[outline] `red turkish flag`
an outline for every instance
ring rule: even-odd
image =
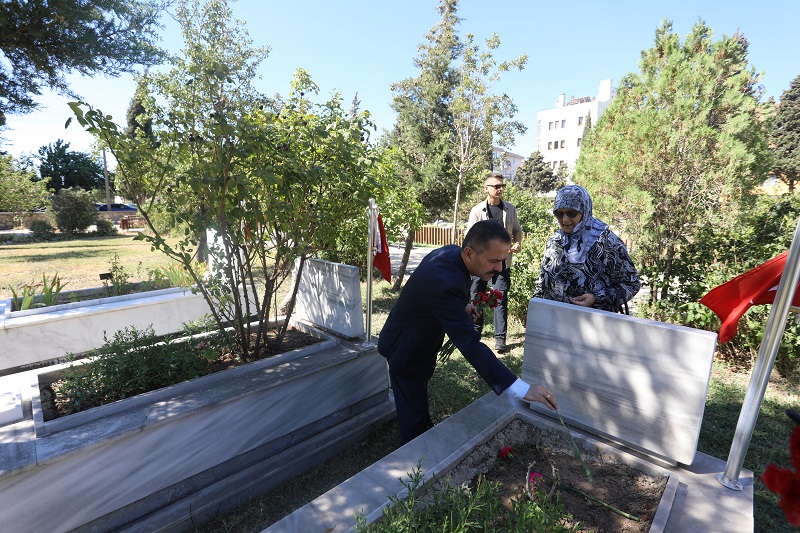
[[[773,303],[785,264],[788,253],[787,251],[711,290],[699,302],[713,311],[720,319],[722,323],[719,332],[719,339],[721,343],[725,343],[734,337],[737,332],[738,321],[751,306]],[[795,290],[792,306],[800,306],[800,291]]]
[[[391,282],[391,267],[389,253],[389,246],[381,216],[379,213],[376,221],[378,221],[379,239],[377,243],[377,252],[373,260],[373,265],[379,269],[387,282]]]

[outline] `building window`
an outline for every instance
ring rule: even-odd
[[[554,124],[551,120],[549,123],[549,130],[553,130],[554,128]]]
[[[560,142],[560,148],[562,148],[562,150],[565,146],[565,142],[566,141],[562,140]]]
[[[580,147],[581,145],[582,138],[578,138],[577,141],[577,147]]]
[[[547,148],[548,150],[552,150],[552,146],[553,144],[552,142],[548,142],[548,146]]]
[[[559,145],[558,141],[556,141],[552,144],[554,144],[554,149],[558,149]]]
[[[578,119],[578,124],[579,126],[583,125],[584,118],[583,116],[579,116]]]
[[[561,127],[564,128],[566,127],[566,119],[562,119],[561,123]]]
[[[556,121],[554,123],[554,129],[559,129],[559,123],[560,122]]]

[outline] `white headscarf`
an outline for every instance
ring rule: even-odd
[[[553,212],[559,209],[569,209],[579,211],[583,216],[579,224],[577,224],[569,235],[559,228],[562,245],[566,253],[567,259],[570,263],[584,263],[589,251],[604,230],[608,228],[607,224],[592,216],[592,201],[588,192],[582,187],[578,185],[568,185],[558,191],[555,200]]]

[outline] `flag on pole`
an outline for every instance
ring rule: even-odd
[[[777,292],[777,288],[783,272],[788,252],[788,250],[762,264],[716,287],[700,299],[700,303],[712,310],[722,322],[719,332],[719,339],[721,343],[725,343],[734,337],[737,332],[738,321],[751,306],[769,304],[773,303]],[[793,306],[800,306],[800,290],[794,292]]]
[[[389,253],[389,247],[382,218],[380,214],[378,214],[377,218],[379,234],[379,239],[377,239],[376,246],[377,252],[373,260],[373,265],[379,269],[387,282],[391,282],[391,267]]]

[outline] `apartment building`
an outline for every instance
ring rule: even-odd
[[[537,149],[542,155],[545,162],[551,165],[555,172],[563,162],[567,165],[570,176],[574,170],[587,121],[589,117],[594,125],[610,103],[616,91],[612,88],[612,79],[607,79],[600,82],[598,92],[595,97],[572,97],[567,101],[564,92],[559,95],[555,108],[544,110],[537,113]]]
[[[505,179],[513,182],[517,170],[525,159],[525,157],[514,153],[509,152],[502,148],[493,145],[492,150],[492,155],[493,171],[501,173]]]

